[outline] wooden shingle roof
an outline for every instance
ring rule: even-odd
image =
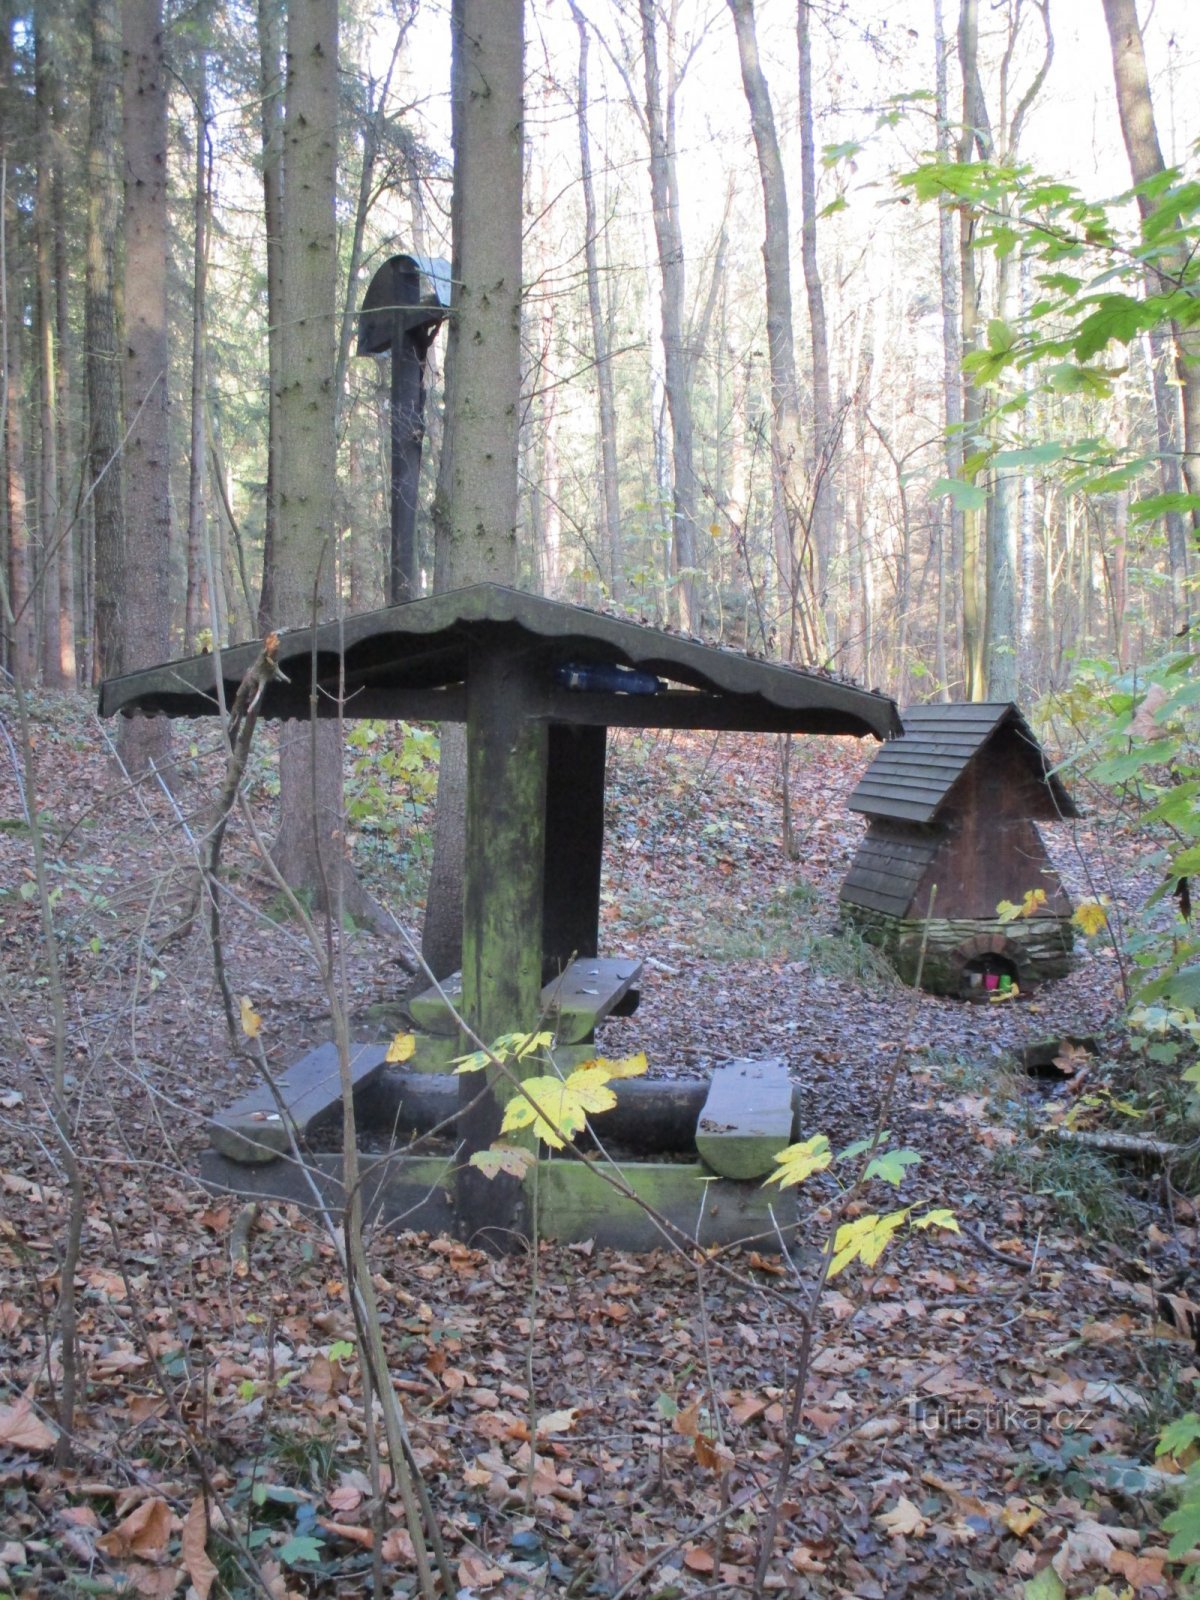
[[[904,917],[908,912],[926,871],[936,856],[940,841],[936,833],[925,834],[914,830],[900,838],[872,830],[863,838],[840,892],[840,899],[894,917]]]
[[[920,824],[932,823],[970,762],[1002,729],[1011,728],[1017,736],[1018,747],[1026,753],[1030,769],[1045,791],[1045,806],[1034,820],[1055,820],[1079,815],[1061,780],[1050,771],[1041,747],[1017,706],[1010,702],[953,704],[932,703],[908,708],[902,711],[903,735],[884,744],[849,798],[849,808],[867,816]]]

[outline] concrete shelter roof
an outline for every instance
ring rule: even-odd
[[[268,718],[309,718],[314,661],[319,714],[359,717],[463,721],[470,664],[513,651],[530,652],[544,669],[545,697],[538,710],[548,721],[584,725],[700,728],[891,737],[899,732],[898,710],[889,698],[823,673],[771,662],[621,617],[491,584],[481,584],[282,634],[277,661],[287,679],[267,686],[260,714]],[[196,717],[219,712],[218,669],[227,707],[262,648],[258,641],[153,667],[105,680],[100,687],[99,713]],[[583,692],[562,686],[555,670],[570,665],[626,666],[659,678],[663,687],[654,694]]]

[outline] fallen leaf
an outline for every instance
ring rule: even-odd
[[[374,1544],[374,1535],[371,1529],[357,1525],[341,1523],[317,1517],[317,1525],[335,1537],[357,1545],[365,1549],[372,1549]]]
[[[258,1038],[262,1025],[262,1016],[255,1010],[249,997],[243,996],[240,1001],[240,1019],[242,1030],[248,1038]]]
[[[152,1497],[142,1501],[115,1527],[97,1541],[98,1548],[104,1553],[117,1558],[132,1555],[154,1558],[162,1555],[169,1540],[174,1519],[166,1501],[158,1497]]]
[[[795,1571],[802,1573],[820,1573],[826,1570],[827,1563],[816,1558],[811,1547],[802,1543],[793,1548],[789,1553],[788,1557],[789,1563]]]
[[[7,1445],[21,1450],[44,1451],[54,1447],[58,1434],[36,1415],[28,1398],[21,1397],[12,1406],[0,1404],[0,1445]]]
[[[394,1525],[386,1534],[382,1542],[380,1551],[382,1559],[386,1562],[415,1565],[415,1551],[411,1537],[406,1528]]]
[[[504,1575],[502,1569],[493,1565],[484,1558],[469,1554],[462,1557],[458,1564],[457,1575],[459,1584],[464,1588],[483,1589],[489,1588],[502,1581]]]
[[[206,1600],[219,1571],[207,1555],[208,1525],[207,1515],[203,1497],[196,1497],[183,1521],[181,1554],[192,1586],[199,1600]]]
[[[691,1545],[684,1547],[683,1554],[684,1565],[691,1571],[707,1574],[713,1572],[715,1563],[713,1553],[707,1548]]]
[[[138,1562],[129,1564],[127,1575],[132,1589],[145,1600],[169,1600],[175,1593],[184,1574],[182,1568],[152,1566]]]
[[[895,1508],[891,1511],[880,1515],[876,1519],[892,1537],[910,1536],[919,1537],[925,1533],[927,1524],[918,1507],[905,1496],[901,1495]]]
[[[1121,1546],[1136,1548],[1141,1542],[1141,1535],[1135,1530],[1100,1524],[1091,1520],[1085,1520],[1070,1530],[1063,1545],[1054,1556],[1052,1562],[1054,1569],[1065,1583],[1075,1574],[1093,1566],[1111,1570],[1111,1559]]]
[[[1109,1559],[1109,1570],[1121,1576],[1138,1591],[1162,1586],[1164,1582],[1164,1564],[1167,1553],[1163,1550],[1140,1555],[1124,1550],[1116,1550]]]
[[[536,1430],[538,1435],[568,1432],[573,1426],[579,1414],[579,1408],[573,1407],[543,1414],[537,1419]]]
[[[1043,1516],[1042,1510],[1025,1500],[1017,1498],[1007,1500],[1001,1514],[1001,1519],[1011,1532],[1018,1537],[1023,1537]]]

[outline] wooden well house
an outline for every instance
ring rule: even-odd
[[[467,753],[462,971],[409,1004],[423,1030],[429,1071],[385,1121],[407,1127],[451,1056],[462,1048],[455,1013],[485,1042],[549,1019],[561,1043],[586,1048],[598,1020],[631,1007],[642,970],[636,954],[603,955],[599,944],[607,728],[620,726],[890,737],[900,729],[894,702],[829,676],[766,661],[618,617],[487,583],[283,634],[277,659],[285,674],[263,690],[262,717],[336,716],[465,722]],[[487,1179],[471,1166],[415,1156],[378,1162],[386,1211],[432,1229],[453,1223],[470,1237],[521,1227],[520,1185],[512,1178]],[[110,679],[101,688],[101,714],[206,716],[229,704],[262,647],[251,644]],[[536,1194],[543,1237],[586,1237],[629,1246],[642,1212],[594,1182],[587,1163],[545,1164]],[[289,1143],[265,1138],[275,1102],[250,1100],[211,1120],[214,1141],[237,1153],[216,1155],[203,1167],[208,1180],[239,1190],[304,1198],[282,1171]],[[708,1165],[644,1163],[635,1170],[662,1213],[694,1221],[698,1176],[721,1177],[706,1206],[714,1240],[742,1237],[752,1205],[765,1206],[760,1187],[740,1182],[709,1141]],[[497,1132],[505,1084],[491,1073],[485,1095],[474,1077],[439,1079],[457,1107],[457,1137],[466,1153],[488,1145]],[[301,1135],[329,1101],[329,1045],[287,1074],[288,1115]],[[362,1045],[354,1055],[355,1084],[376,1091],[384,1048]],[[776,1149],[788,1140],[793,1115],[786,1069],[781,1062],[783,1108]],[[735,1095],[739,1104],[753,1100],[749,1063],[742,1063]],[[727,1109],[708,1113],[717,1143],[730,1116]],[[694,1149],[702,1150],[705,1115],[693,1111]]]
[[[905,982],[916,983],[923,937],[927,941],[920,985],[931,992],[978,999],[1016,984],[1021,991],[1068,973],[1073,943],[1072,908],[1036,825],[1078,815],[1074,805],[1016,704],[1007,703],[927,704],[903,711],[903,735],[884,744],[849,799],[850,808],[868,818],[868,827],[839,897],[847,915],[885,953]],[[997,911],[1002,902],[1031,908],[1033,913],[1005,920]]]

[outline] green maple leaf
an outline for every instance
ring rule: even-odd
[[[908,1149],[881,1152],[868,1163],[864,1178],[879,1178],[898,1187],[903,1180],[905,1169],[920,1162],[922,1158],[918,1152]]]
[[[278,1551],[279,1560],[284,1564],[290,1566],[300,1562],[318,1562],[322,1554],[322,1541],[315,1536],[299,1535],[291,1538]]]
[[[1189,1475],[1189,1489],[1187,1495],[1178,1508],[1163,1520],[1162,1529],[1173,1535],[1167,1554],[1172,1559],[1179,1559],[1200,1542],[1200,1478]]]
[[[1168,1455],[1179,1456],[1192,1444],[1200,1438],[1200,1418],[1194,1413],[1187,1413],[1175,1419],[1163,1428],[1156,1449],[1156,1456]]]

